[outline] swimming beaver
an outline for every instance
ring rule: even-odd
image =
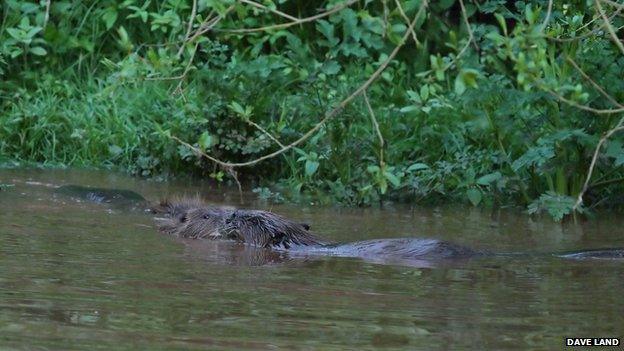
[[[452,259],[464,259],[478,256],[507,255],[475,250],[470,248],[437,239],[415,238],[377,239],[339,244],[330,242],[310,232],[306,224],[298,223],[268,211],[239,209],[228,207],[217,207],[209,206],[198,200],[183,199],[178,201],[165,201],[153,208],[153,212],[165,216],[160,218],[158,227],[162,232],[182,238],[231,240],[259,247],[277,250],[287,250],[292,253],[299,253],[363,258],[371,260],[388,261],[430,261]],[[624,259],[624,248],[608,248],[608,249],[586,250],[554,254],[555,256],[572,259],[600,258],[605,259]]]
[[[122,189],[112,189],[91,187],[75,185],[63,185],[55,189],[55,193],[81,200],[85,200],[97,203],[105,203],[120,208],[135,208],[147,204],[146,199],[134,191]]]
[[[444,241],[432,239],[404,238],[396,239],[377,239],[345,244],[336,244],[323,239],[309,231],[309,226],[289,220],[277,214],[266,211],[207,206],[198,200],[182,200],[180,201],[165,201],[153,208],[154,213],[164,215],[159,221],[159,228],[162,232],[182,238],[199,238],[231,240],[260,247],[281,250],[338,256],[370,258],[393,258],[397,260],[467,258],[485,254],[471,249]]]
[[[307,224],[295,222],[269,211],[252,210],[210,206],[198,199],[181,199],[172,201],[165,201],[156,206],[150,208],[152,212],[161,215],[158,226],[160,231],[177,237],[195,239],[213,239],[230,240],[261,248],[265,248],[278,251],[287,250],[294,255],[327,255],[347,257],[358,257],[373,261],[389,262],[398,261],[423,262],[450,259],[458,259],[494,255],[510,255],[478,251],[442,240],[417,238],[377,239],[341,244],[333,243],[313,234]],[[67,185],[57,188],[56,193],[124,208],[143,208],[150,205],[142,196],[132,191]],[[573,251],[553,254],[559,257],[571,259],[624,259],[624,248],[608,248],[606,249]],[[512,255],[529,255],[521,253]]]

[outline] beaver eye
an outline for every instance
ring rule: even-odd
[[[185,216],[184,216],[180,218],[180,222],[182,222],[182,223],[187,221],[187,217]]]
[[[208,214],[206,214],[204,215],[203,216],[204,219],[209,219],[210,217],[210,215]]]

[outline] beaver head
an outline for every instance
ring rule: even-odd
[[[309,226],[289,220],[272,212],[264,211],[237,209],[225,207],[214,207],[203,204],[197,200],[165,201],[152,210],[156,213],[164,214],[164,218],[159,218],[159,229],[163,232],[180,237],[189,238],[229,239],[261,247],[280,248],[287,249],[293,246],[323,245],[323,241],[308,231]]]
[[[164,201],[152,209],[153,213],[165,215],[162,217],[157,217],[159,230],[168,234],[186,238],[209,238],[216,239],[223,238],[223,230],[225,225],[225,221],[232,213],[235,209],[223,207],[215,207],[207,206],[198,199],[182,199],[184,200]]]

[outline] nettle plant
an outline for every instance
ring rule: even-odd
[[[45,56],[47,52],[42,46],[46,41],[41,38],[35,36],[42,31],[42,27],[31,24],[28,17],[23,17],[19,24],[16,27],[6,28],[6,32],[9,34],[10,38],[4,41],[2,48],[3,54],[13,59],[23,55],[31,54],[41,56]]]

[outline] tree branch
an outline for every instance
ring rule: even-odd
[[[267,26],[254,28],[232,29],[220,29],[219,31],[223,32],[232,33],[248,33],[265,31],[277,29],[282,29],[287,28],[292,26],[315,21],[322,18],[326,17],[343,9],[359,1],[360,0],[350,0],[342,4],[336,6],[326,11],[310,17],[299,19],[294,20],[291,22]]]
[[[324,125],[332,119],[350,103],[354,99],[368,88],[381,74],[395,57],[406,42],[410,35],[413,28],[427,6],[428,0],[423,0],[419,9],[413,20],[404,34],[400,41],[387,58],[367,80],[350,95],[341,102],[333,109],[325,115],[325,117],[298,139],[274,152],[267,154],[250,161],[242,162],[225,162],[218,159],[207,154],[201,150],[183,141],[175,136],[171,136],[171,138],[188,147],[198,154],[224,167],[238,167],[251,166],[263,161],[277,156],[291,149],[305,141],[313,135]]]

